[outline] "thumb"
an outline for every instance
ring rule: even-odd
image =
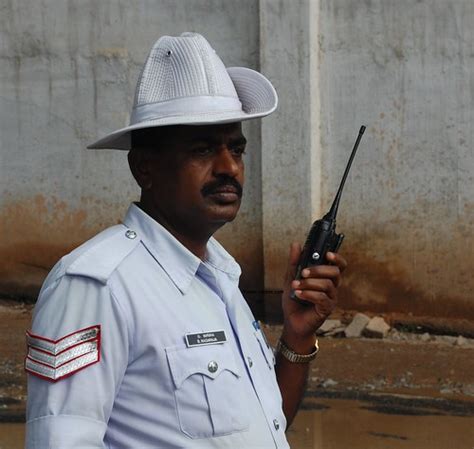
[[[289,256],[286,277],[286,284],[290,283],[294,278],[296,273],[296,270],[302,249],[300,244],[294,241],[290,246]]]

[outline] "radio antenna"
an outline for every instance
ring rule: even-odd
[[[324,217],[324,219],[335,220],[336,218],[340,200],[346,179],[348,175],[350,168],[358,147],[363,134],[364,134],[366,128],[365,126],[361,126],[360,130],[352,151],[347,165],[337,193],[333,203],[328,213]]]

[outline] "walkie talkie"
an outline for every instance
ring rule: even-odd
[[[342,179],[338,190],[332,205],[328,213],[321,219],[314,222],[310,230],[302,251],[298,264],[295,279],[299,280],[303,269],[309,266],[329,264],[326,258],[326,252],[337,252],[341,245],[345,235],[336,233],[336,217],[344,185],[356,152],[363,134],[366,128],[365,126],[361,126],[360,130],[351,154]],[[305,303],[310,303],[299,298],[295,294],[293,290],[290,295],[292,299]]]

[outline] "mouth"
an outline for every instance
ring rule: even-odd
[[[230,204],[240,200],[241,195],[239,191],[236,187],[229,185],[225,185],[214,189],[206,195],[221,204]]]

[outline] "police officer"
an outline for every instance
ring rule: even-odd
[[[295,415],[304,390],[309,364],[318,352],[314,332],[333,309],[345,261],[339,254],[329,254],[329,265],[305,269],[301,281],[292,281],[301,246],[292,244],[282,302],[284,317],[283,332],[275,356],[237,286],[241,268],[211,235],[224,224],[234,219],[240,206],[244,176],[243,154],[247,143],[241,129],[241,121],[271,114],[278,104],[274,88],[262,74],[246,68],[226,68],[207,41],[199,34],[185,33],[178,37],[161,37],[152,48],[138,81],[130,126],[113,132],[90,147],[129,150],[130,169],[141,189],[140,203],[131,205],[122,223],[105,230],[60,260],[47,277],[35,308],[32,327],[27,335],[28,351],[25,366],[28,373],[27,449],[114,448],[289,448],[284,432]],[[290,289],[313,306],[303,306],[289,298]]]

